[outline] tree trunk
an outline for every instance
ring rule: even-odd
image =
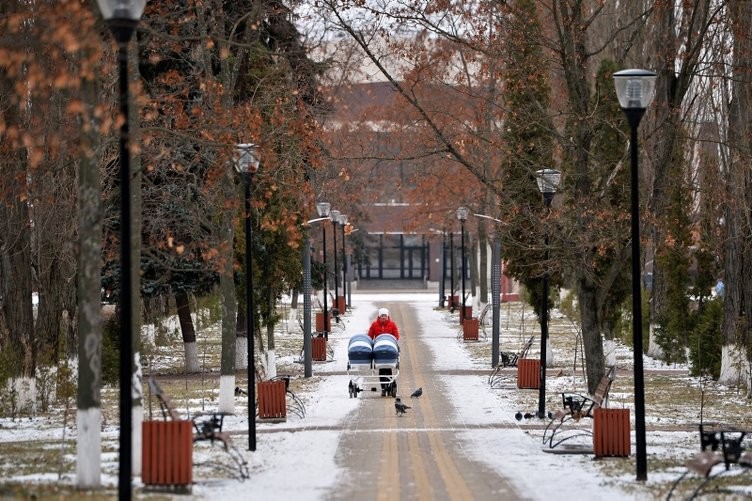
[[[479,267],[478,258],[478,239],[468,238],[469,243],[468,246],[468,261],[470,276],[470,286],[469,291],[471,295],[471,299],[469,305],[474,306],[477,311],[477,306],[475,302],[477,295],[476,291],[477,291],[479,280],[478,265]]]
[[[605,374],[604,355],[602,339],[598,326],[598,305],[596,292],[597,288],[583,277],[578,277],[577,282],[577,294],[581,320],[586,363],[586,371],[589,393],[594,393],[602,376]]]
[[[182,339],[184,344],[186,357],[185,365],[187,373],[198,373],[200,370],[196,348],[196,335],[194,325],[192,320],[188,294],[182,291],[174,293],[177,307],[177,312],[182,334]]]
[[[245,313],[242,308],[236,308],[237,312],[235,332],[236,332],[236,370],[243,370],[248,368],[248,338],[246,330],[246,320]]]
[[[133,344],[132,401],[132,455],[131,459],[133,475],[141,475],[143,403],[142,371],[140,361],[142,315],[141,276],[142,220],[142,170],[138,148],[132,148],[130,166],[131,199],[130,203],[131,213],[130,219],[131,251],[132,266],[130,271],[131,275],[131,302],[132,308],[131,325],[132,329],[131,334]],[[131,145],[141,145],[139,107],[131,104],[128,108],[129,113],[130,135]],[[139,80],[138,56],[135,47],[128,52],[128,73],[131,85]]]
[[[5,372],[12,376],[32,377],[35,371],[34,328],[32,301],[31,252],[31,237],[27,199],[21,195],[27,193],[26,155],[21,149],[13,149],[11,141],[0,141],[0,156],[2,160],[0,182],[0,193],[9,194],[0,204],[0,314],[3,318],[0,324],[8,331],[0,333],[0,351],[10,354]],[[9,80],[0,68],[0,107],[7,130],[26,130],[18,111],[19,107],[13,100],[15,82]]]
[[[236,359],[236,335],[237,297],[234,282],[234,257],[233,248],[234,234],[232,222],[232,211],[223,211],[219,229],[223,255],[223,265],[220,275],[220,285],[222,316],[221,325],[221,345],[220,392],[218,410],[222,412],[234,413],[234,398]],[[227,174],[223,179],[223,190],[228,198],[236,195],[233,180]]]
[[[102,365],[102,309],[100,293],[101,281],[101,260],[102,210],[101,206],[98,165],[93,159],[81,157],[78,180],[79,208],[79,240],[77,286],[78,314],[78,368],[76,484],[79,489],[98,489],[101,485],[101,387]],[[91,86],[84,83],[86,93],[90,96],[85,102],[96,103],[96,92]]]
[[[266,377],[269,379],[276,377],[276,355],[274,329],[274,324],[266,325],[267,335],[266,367]]]
[[[482,311],[482,309],[489,301],[489,262],[488,253],[489,243],[488,236],[485,230],[485,225],[481,222],[478,229],[478,251],[479,257],[478,261],[479,283],[479,301],[477,306],[478,312]]]
[[[750,317],[752,313],[752,250],[748,236],[752,230],[749,219],[752,196],[749,189],[752,184],[752,174],[748,167],[752,159],[752,43],[752,27],[749,22],[752,11],[752,2],[735,0],[729,3],[730,20],[734,33],[732,100],[730,104],[729,127],[729,145],[730,157],[726,183],[727,194],[724,211],[726,233],[724,261],[725,278],[723,324],[723,353],[720,382],[731,384],[738,382],[744,365],[748,364]]]

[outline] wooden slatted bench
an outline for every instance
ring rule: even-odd
[[[502,382],[501,373],[502,369],[508,367],[517,367],[519,360],[526,357],[534,342],[535,336],[530,336],[530,337],[518,352],[501,352],[500,355],[501,360],[493,370],[489,376],[488,381],[489,385],[493,388],[499,388]]]
[[[698,476],[701,480],[687,499],[693,499],[706,494],[726,493],[732,495],[733,491],[723,490],[717,487],[709,488],[712,481],[727,472],[734,470],[738,471],[736,466],[752,473],[752,450],[748,450],[752,443],[745,443],[745,439],[752,436],[752,430],[741,429],[727,426],[706,426],[701,423],[699,429],[701,450],[685,462],[686,470],[673,484],[666,499],[670,499],[678,486],[685,479],[690,472]],[[714,468],[719,465],[724,467]],[[748,478],[745,483],[750,483]]]
[[[595,392],[591,395],[569,392],[561,393],[562,401],[562,408],[549,415],[550,421],[544,431],[543,442],[547,442],[552,449],[563,442],[577,436],[585,434],[592,435],[592,430],[579,430],[574,434],[568,434],[562,438],[557,437],[562,429],[562,425],[570,421],[579,421],[584,418],[594,419],[594,410],[606,406],[610,389],[616,375],[616,369],[613,365],[600,380]]]
[[[250,477],[247,463],[240,452],[235,446],[229,433],[223,430],[224,418],[229,414],[220,412],[198,413],[188,420],[193,429],[192,442],[208,441],[212,444],[219,443],[232,460],[238,475],[242,480]],[[169,396],[164,392],[154,377],[150,376],[148,382],[151,396],[155,397],[159,403],[164,421],[184,422]],[[144,444],[144,454],[146,454],[146,444]]]
[[[464,322],[460,326],[457,333],[457,340],[470,340],[479,341],[479,333],[483,332],[483,339],[487,339],[485,323],[487,314],[491,307],[491,304],[486,304],[478,317],[472,317],[466,318]],[[470,325],[468,327],[468,321]]]

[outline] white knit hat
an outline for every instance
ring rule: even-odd
[[[378,311],[378,316],[385,315],[389,316],[389,310],[385,308],[380,308]]]

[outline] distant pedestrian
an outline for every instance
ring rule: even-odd
[[[391,320],[388,309],[384,308],[380,308],[378,311],[378,316],[371,325],[368,331],[368,335],[371,339],[375,339],[379,334],[392,334],[398,341],[400,336],[398,328],[395,322]]]

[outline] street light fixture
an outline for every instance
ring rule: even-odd
[[[542,419],[545,415],[545,394],[548,328],[548,303],[549,281],[548,269],[549,251],[549,238],[547,230],[545,236],[545,257],[544,262],[545,270],[543,276],[543,286],[541,312],[541,338],[540,361],[539,404],[538,411],[538,417]],[[555,194],[559,184],[561,175],[560,171],[553,169],[541,169],[536,172],[536,179],[539,190],[543,195],[546,207],[549,211]]]
[[[324,288],[323,299],[323,322],[324,336],[328,341],[329,326],[327,302],[328,289],[327,286],[327,271],[326,248],[326,237],[325,224],[322,224],[322,230],[323,266],[324,269],[323,274],[323,284]],[[327,202],[318,202],[316,205],[318,215],[322,218],[330,218],[331,204]]]
[[[128,45],[131,40],[145,8],[146,0],[97,0],[98,6],[105,21],[118,45],[119,97],[121,120],[119,144],[120,174],[120,228],[121,252],[120,293],[119,304],[121,312],[120,335],[121,340],[119,377],[120,389],[120,417],[118,493],[120,499],[131,499],[132,453],[132,408],[133,400],[131,383],[134,353],[133,346],[132,304],[131,209],[129,130]]]
[[[333,243],[333,253],[334,257],[333,268],[335,290],[334,293],[334,304],[332,305],[332,309],[338,309],[339,304],[338,300],[339,286],[338,259],[337,252],[337,227],[340,215],[340,211],[333,208],[330,212],[330,218],[332,223]]]
[[[342,230],[342,299],[341,304],[345,307],[341,308],[340,314],[345,314],[347,293],[346,291],[347,283],[347,269],[346,246],[345,238],[346,234],[346,227],[348,220],[348,216],[344,214],[340,213],[339,220]],[[340,301],[338,298],[338,308],[340,305]]]
[[[469,211],[466,207],[460,206],[456,211],[456,215],[461,225],[461,292],[462,294],[460,302],[460,324],[462,325],[465,319],[465,281],[466,271],[465,248],[465,238],[464,225],[468,215]]]
[[[630,145],[631,161],[631,230],[632,252],[631,259],[632,271],[632,307],[634,374],[635,408],[636,461],[636,480],[647,480],[647,470],[645,422],[643,354],[642,329],[641,294],[639,205],[638,142],[637,129],[646,109],[653,100],[657,75],[654,71],[640,69],[628,69],[614,73],[614,83],[620,105],[628,120],[631,131]]]
[[[256,451],[255,388],[254,318],[253,269],[252,241],[253,237],[251,215],[251,187],[253,175],[257,172],[260,163],[256,153],[256,145],[248,143],[241,143],[236,146],[236,156],[234,164],[237,172],[241,174],[244,184],[245,251],[246,279],[246,327],[247,349],[247,385],[249,429],[249,451]]]

